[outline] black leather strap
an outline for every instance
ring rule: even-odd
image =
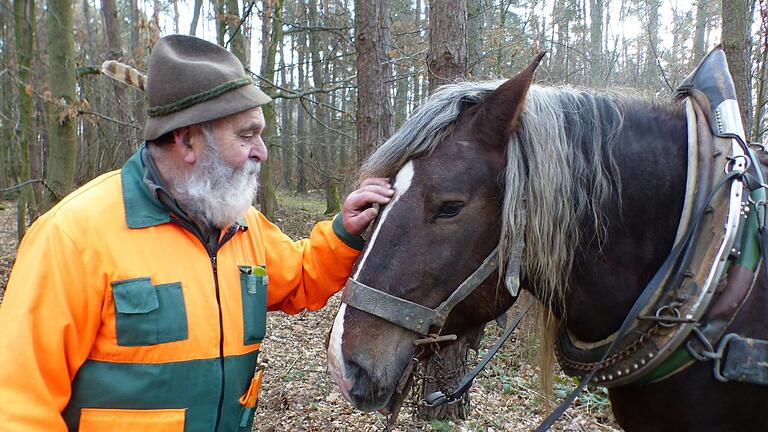
[[[435,392],[425,397],[425,401],[428,406],[433,407],[439,406],[459,399],[468,391],[476,377],[491,360],[520,323],[522,319],[529,310],[533,303],[533,298],[529,298],[529,301],[523,307],[520,313],[509,323],[503,335],[499,338],[494,346],[488,351],[483,359],[473,370],[466,374],[453,390],[444,393],[441,391]]]

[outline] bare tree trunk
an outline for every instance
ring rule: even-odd
[[[324,187],[326,202],[325,214],[332,214],[338,212],[341,206],[338,190],[337,182],[333,177],[331,159],[331,153],[327,134],[324,127],[318,123],[317,128],[323,132],[317,134],[321,139],[313,144],[319,147],[323,170],[325,171],[324,176]],[[314,88],[323,88],[325,82],[322,68],[323,62],[320,56],[321,46],[320,33],[317,31],[311,31],[309,35],[310,55],[312,67],[313,82]],[[318,17],[319,11],[318,0],[309,0],[307,6],[308,17],[310,27],[319,28],[321,24]],[[324,121],[327,125],[327,110],[318,104],[315,113],[317,120]],[[322,104],[326,103],[328,96],[324,93],[319,93],[316,97],[318,101]]]
[[[265,52],[265,60],[262,64],[261,75],[265,80],[262,89],[267,93],[273,93],[275,89],[270,83],[275,83],[275,64],[277,48],[282,38],[282,0],[264,0],[264,20],[263,25],[270,29],[268,38],[263,39],[263,52]],[[262,165],[261,174],[261,191],[259,197],[262,213],[268,218],[273,218],[277,207],[274,184],[272,178],[272,170],[273,162],[272,158],[268,158]],[[274,131],[277,129],[274,102],[262,106],[266,124],[272,126],[271,134],[265,137],[269,152],[273,154],[274,146],[270,145],[276,138]]]
[[[226,0],[227,26],[228,27],[229,39],[231,41],[230,50],[245,66],[249,66],[249,54],[250,48],[247,44],[243,32],[243,26],[240,25],[240,16],[238,0]],[[267,3],[282,3],[282,0],[265,0],[265,8]],[[269,14],[265,10],[265,15]],[[273,5],[277,8],[277,4]]]
[[[753,119],[752,132],[750,140],[753,142],[760,142],[764,133],[762,128],[763,116],[765,109],[766,100],[765,96],[766,76],[766,69],[768,58],[768,15],[762,13],[761,26],[762,46],[760,46],[759,72],[756,84],[757,88],[756,105]]]
[[[396,77],[397,81],[395,87],[394,105],[393,109],[394,113],[393,117],[394,121],[394,128],[397,129],[403,124],[407,116],[407,103],[408,97],[407,93],[408,87],[408,82],[407,77],[403,76],[407,71],[404,66],[399,68],[401,70]],[[385,141],[388,137],[384,137]]]
[[[293,101],[286,99],[281,99],[281,142],[282,148],[280,152],[283,165],[283,179],[285,186],[288,190],[292,189],[294,150],[293,142],[295,136],[293,114]],[[279,42],[280,59],[281,83],[284,88],[292,88],[293,72],[293,66],[288,64],[292,62],[290,57],[286,63],[284,45],[284,40],[282,37]],[[287,77],[291,77],[290,83]]]
[[[429,15],[430,30],[429,35],[429,51],[427,57],[429,92],[433,91],[440,85],[452,83],[456,80],[467,76],[467,48],[466,35],[467,5],[466,0],[450,0],[444,1],[430,0]]]
[[[102,0],[102,15],[103,15],[106,44],[108,51],[107,58],[113,60],[124,61],[120,38],[120,30],[118,13],[115,0]],[[128,159],[132,155],[135,150],[131,139],[128,138],[133,135],[126,126],[119,124],[115,126],[116,134],[116,140],[115,144],[120,147],[123,161]],[[115,97],[114,111],[116,112],[116,118],[123,123],[129,123],[130,120],[126,110],[127,100],[125,93],[125,86],[116,82],[113,86]]]
[[[567,51],[568,46],[566,39],[566,35],[568,31],[568,19],[567,15],[563,9],[563,4],[564,0],[555,0],[553,4],[553,9],[552,13],[553,21],[553,38],[556,42],[553,46],[552,61],[550,62],[551,68],[555,73],[555,76],[564,82],[568,82],[565,70]],[[555,25],[557,28],[556,32],[554,29]]]
[[[74,49],[72,25],[72,0],[48,0],[48,29],[49,89],[54,102],[49,109],[49,154],[47,162],[46,182],[51,191],[46,193],[45,208],[49,208],[72,190],[76,155],[76,143],[74,113],[68,108],[75,100],[75,62],[73,57]]]
[[[33,113],[32,90],[32,63],[34,48],[34,42],[35,4],[34,0],[14,0],[15,30],[15,39],[17,63],[18,68],[19,122],[17,135],[19,139],[19,145],[21,153],[19,176],[20,181],[30,180],[30,155],[31,141],[36,138],[36,134]],[[17,203],[17,235],[20,242],[26,230],[28,208],[33,199],[32,185],[23,187]]]
[[[431,92],[439,85],[451,83],[458,79],[467,78],[467,5],[466,0],[441,1],[431,0],[429,8],[430,33],[429,38],[429,52],[427,58],[429,87]],[[476,344],[482,333],[483,325],[479,331],[464,335],[458,340],[441,351],[442,362],[436,363],[429,363],[424,374],[430,378],[448,377],[448,382],[429,382],[424,385],[424,396],[438,390],[441,385],[454,385],[461,377],[461,373],[455,375],[453,371],[462,371],[469,347]],[[449,418],[466,418],[469,406],[469,398],[464,398],[456,403],[435,408],[420,406],[417,413],[421,419]]]
[[[483,50],[483,28],[485,24],[483,0],[467,0],[467,48],[468,70],[468,77],[475,80],[479,78],[481,73],[481,69],[479,64]]]
[[[646,38],[647,39],[644,62],[643,74],[647,88],[648,87],[655,90],[659,81],[657,78],[658,74],[657,58],[659,47],[659,40],[658,36],[659,28],[659,0],[645,0],[646,11],[647,15]]]
[[[147,57],[144,49],[140,45],[140,32],[141,26],[139,25],[140,15],[138,7],[138,0],[130,0],[131,8],[131,19],[132,23],[131,30],[131,44],[130,51],[132,55],[134,66],[141,70],[146,70],[143,59]],[[133,110],[133,119],[136,124],[142,127],[146,124],[146,99],[145,95],[141,94],[134,98],[132,106]],[[143,136],[139,136],[137,140],[143,140]]]
[[[189,33],[190,35],[195,36],[202,7],[202,0],[194,0],[192,21],[191,21]]]
[[[9,160],[6,156],[6,151],[12,144],[12,137],[11,132],[13,127],[10,115],[12,110],[11,105],[14,98],[12,85],[5,85],[5,77],[0,78],[0,109],[4,115],[0,117],[0,188],[7,188],[9,184],[9,164]],[[0,14],[0,38],[4,41],[8,42],[0,52],[2,55],[0,67],[7,67],[12,63],[10,59],[11,55],[10,42],[14,39],[12,29],[12,20],[9,14]],[[0,7],[5,8],[13,7],[4,0],[1,0]],[[6,199],[6,193],[0,193],[0,199]]]
[[[214,8],[215,14],[215,22],[217,38],[217,42],[219,46],[224,46],[225,42],[225,38],[227,30],[227,14],[225,10],[225,0],[211,0]]]
[[[389,0],[355,0],[355,48],[357,55],[357,145],[356,158],[358,163],[362,163],[373,151],[391,135],[391,119],[392,115],[388,79],[391,75],[391,66],[386,52],[391,43],[389,15]]]
[[[602,37],[603,5],[603,0],[589,0],[590,10],[590,28],[589,72],[589,81],[592,86],[601,83],[602,61],[603,63],[602,48]]]
[[[696,65],[701,61],[704,56],[706,47],[705,46],[705,33],[706,25],[711,13],[708,9],[709,0],[697,0],[696,18],[696,22],[694,34],[694,40],[692,52],[692,66]]]
[[[534,0],[529,2],[529,28],[527,32],[528,36],[530,40],[531,48],[534,50],[538,50],[540,35],[539,37],[538,18],[536,11],[537,2],[538,1]]]
[[[296,129],[296,186],[295,191],[300,194],[307,194],[307,183],[305,162],[308,156],[306,141],[306,137],[307,133],[306,129],[305,110],[301,102],[297,108]],[[307,90],[307,78],[308,72],[306,68],[307,53],[307,37],[306,32],[300,32],[298,36],[297,46],[298,58],[298,82],[301,93]],[[303,5],[303,13],[300,22],[306,25],[306,7]]]
[[[422,95],[421,90],[421,81],[423,78],[421,74],[422,63],[417,63],[413,68],[414,75],[412,80],[413,82],[413,107],[418,107],[421,103],[421,99]],[[414,23],[416,29],[418,29],[418,36],[420,39],[423,27],[421,18],[422,10],[422,0],[416,0]]]
[[[179,34],[179,15],[178,0],[171,0],[173,5],[174,17],[174,32],[175,34]]]
[[[722,0],[722,7],[722,34],[721,38],[724,51],[727,57],[729,68],[735,84],[737,99],[741,110],[742,120],[744,124],[746,136],[751,137],[751,117],[752,104],[751,95],[751,55],[750,30],[752,19],[750,12],[751,8],[751,0]]]

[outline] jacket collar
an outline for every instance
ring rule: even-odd
[[[178,209],[170,209],[158,199],[158,193],[164,193],[170,196],[164,189],[161,182],[157,181],[158,175],[154,167],[145,163],[142,155],[149,150],[143,144],[129,159],[122,168],[121,175],[122,189],[126,223],[129,228],[134,229],[149,227],[171,222],[171,212]],[[236,222],[242,229],[247,229],[247,225],[243,217]]]
[[[170,222],[170,213],[150,190],[144,182],[146,168],[140,155],[145,148],[143,144],[125,164],[121,171],[121,176],[123,199],[127,226],[132,229],[149,227]]]

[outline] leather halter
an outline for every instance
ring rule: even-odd
[[[466,298],[498,268],[498,247],[496,247],[473,273],[465,279],[451,295],[435,309],[430,308],[392,295],[352,279],[348,279],[340,301],[353,307],[423,336],[430,334],[433,327],[439,329],[433,333],[439,334],[448,316],[455,306]]]

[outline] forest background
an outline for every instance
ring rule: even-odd
[[[100,63],[112,58],[145,72],[153,43],[166,34],[179,33],[197,35],[222,45],[239,57],[256,83],[275,100],[264,108],[269,158],[262,168],[258,208],[295,238],[306,234],[314,220],[338,212],[341,198],[354,186],[361,163],[398,128],[437,86],[459,80],[488,80],[512,77],[542,49],[548,53],[536,74],[537,83],[630,91],[660,100],[669,100],[678,85],[712,47],[722,42],[736,86],[748,139],[755,143],[765,143],[768,126],[766,71],[768,52],[768,0],[308,0],[297,2],[277,0],[0,0],[0,198],[15,205],[13,213],[0,209],[0,275],[4,281],[14,260],[16,243],[5,240],[10,236],[20,239],[31,222],[69,192],[102,173],[119,168],[141,144],[146,114],[146,94],[100,75]],[[290,321],[280,316],[271,337],[281,346],[270,367],[281,373],[279,391],[262,405],[276,412],[265,428],[322,425],[339,410],[348,411],[326,375],[297,390],[294,398],[304,400],[316,391],[315,406],[330,406],[313,420],[300,405],[294,411],[287,382],[296,363],[323,357],[319,344],[281,337],[281,329],[297,325],[321,335],[333,317],[319,314]],[[508,430],[531,429],[531,412],[546,413],[532,387],[533,376],[520,344],[513,343],[510,372],[492,372],[494,383],[481,388],[483,429],[498,423]],[[589,394],[582,398],[585,422],[600,430],[614,430],[604,394],[595,389],[597,412],[592,411]],[[447,364],[466,368],[467,345],[477,345],[477,340],[461,340]],[[359,418],[347,411],[340,429],[367,424],[377,429],[383,419]],[[505,393],[517,384],[536,396],[526,397]],[[560,374],[554,390],[566,391],[573,383]],[[430,417],[466,417],[463,408]],[[441,370],[425,370],[424,376],[438,376]],[[564,429],[581,418],[578,410]],[[17,220],[10,234],[8,217]],[[408,428],[424,428],[422,423],[409,423]]]

